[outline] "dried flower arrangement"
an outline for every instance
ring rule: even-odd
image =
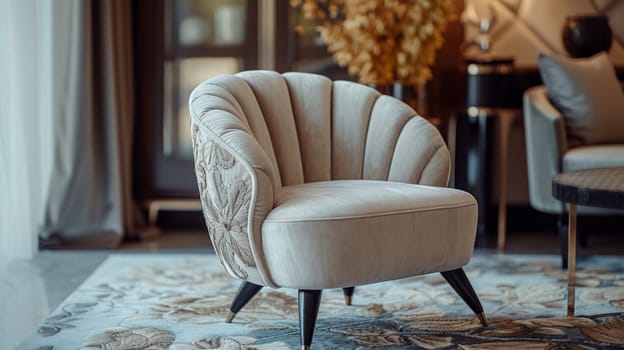
[[[449,20],[453,19],[455,15],[451,0],[290,0],[291,7],[302,8],[305,18],[320,20],[322,24],[318,28],[322,36],[328,44],[328,49],[340,66],[347,67],[349,74],[357,76],[362,83],[384,85],[397,83],[419,85],[424,83],[432,77],[430,66],[434,63],[437,49],[443,44],[443,33]]]

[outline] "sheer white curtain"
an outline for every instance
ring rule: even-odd
[[[12,270],[37,253],[39,239],[55,233],[65,239],[80,237],[96,242],[88,245],[110,247],[121,241],[123,234],[137,229],[141,222],[132,197],[131,179],[134,108],[134,90],[132,61],[131,2],[126,0],[0,0],[0,296],[0,324],[12,326],[0,338],[0,349],[13,348],[48,311],[43,286],[35,279],[23,279],[21,274],[3,275],[10,261]],[[101,233],[107,233],[109,238],[102,240]]]
[[[37,251],[39,234],[47,232],[50,198],[54,197],[55,202],[67,207],[67,194],[58,193],[62,185],[58,179],[73,179],[81,175],[73,165],[78,164],[89,167],[88,162],[77,161],[78,155],[88,153],[87,145],[77,143],[76,139],[87,132],[80,123],[84,119],[87,101],[85,92],[85,52],[87,47],[85,21],[85,3],[80,0],[39,1],[35,0],[0,0],[0,78],[0,167],[0,266],[13,258],[29,258]],[[81,206],[89,206],[84,201]]]
[[[67,84],[70,79],[66,74],[71,70],[74,48],[69,38],[81,18],[70,0],[50,1],[28,0],[0,0],[0,296],[0,324],[4,327],[0,341],[0,349],[11,349],[33,331],[37,323],[50,312],[43,283],[35,268],[23,261],[34,256],[38,249],[38,238],[43,222],[53,161],[53,117],[65,109],[65,101],[62,96],[67,93]]]
[[[114,247],[120,243],[124,233],[135,232],[142,223],[132,199],[131,179],[134,114],[134,90],[132,60],[131,2],[123,0],[92,1],[72,0],[36,1],[1,0],[6,8],[2,15],[10,19],[6,32],[10,45],[6,45],[10,61],[1,68],[7,70],[11,83],[2,87],[12,92],[1,94],[10,101],[2,129],[3,137],[2,164],[12,169],[0,179],[10,197],[1,199],[6,208],[0,215],[9,215],[9,220],[2,220],[2,250],[27,251],[19,256],[31,255],[37,245],[36,230],[44,239],[56,235],[66,242],[78,242],[79,246]],[[19,205],[29,208],[14,209]]]
[[[38,248],[38,234],[46,239],[54,233],[68,241],[77,240],[90,246],[113,247],[120,242],[124,233],[135,232],[142,223],[132,197],[131,177],[134,116],[134,85],[133,80],[131,2],[124,0],[95,1],[91,0],[0,0],[0,117],[0,265],[12,258],[32,256]]]
[[[71,25],[71,11],[64,12],[69,1],[54,2],[31,0],[0,0],[0,106],[0,267],[15,258],[30,258],[36,253],[38,245],[38,233],[42,223],[52,164],[52,118],[54,111],[60,109],[60,101],[52,96],[62,82],[55,79],[57,65],[62,62],[67,63],[70,52],[55,50],[53,40],[55,33],[67,35]],[[54,12],[59,12],[60,18],[54,18]],[[57,33],[62,30],[66,33]]]

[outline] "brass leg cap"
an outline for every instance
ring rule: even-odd
[[[344,296],[346,305],[352,305],[352,296],[348,295],[346,295]]]
[[[482,312],[476,315],[478,316],[480,323],[484,326],[482,327],[486,327],[488,326],[488,322],[486,316],[484,312]]]
[[[304,350],[309,350],[310,348],[310,346],[308,345],[302,345],[301,349]]]
[[[228,323],[232,323],[232,320],[235,318],[236,314],[236,313],[230,311],[227,317],[225,322]]]

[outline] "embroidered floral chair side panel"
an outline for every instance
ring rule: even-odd
[[[250,175],[241,163],[230,153],[207,136],[194,123],[192,127],[193,149],[195,160],[195,169],[202,206],[203,213],[213,246],[223,265],[231,275],[244,280],[261,280],[253,255],[250,244],[248,231],[252,192],[252,180]]]

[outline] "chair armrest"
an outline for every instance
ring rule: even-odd
[[[567,145],[563,117],[560,111],[549,101],[545,86],[541,85],[526,90],[523,96],[525,135],[526,141],[529,194],[531,206],[539,211],[550,213],[559,213],[563,210],[560,202],[551,195],[551,186],[552,177],[561,171],[561,160],[567,149]]]
[[[220,87],[205,82],[192,91],[189,103],[191,118],[191,129],[195,170],[203,213],[213,246],[223,265],[232,276],[260,285],[275,286],[268,271],[262,250],[261,227],[264,219],[273,206],[276,175],[270,160],[249,129],[248,125],[235,107],[228,102]]]

